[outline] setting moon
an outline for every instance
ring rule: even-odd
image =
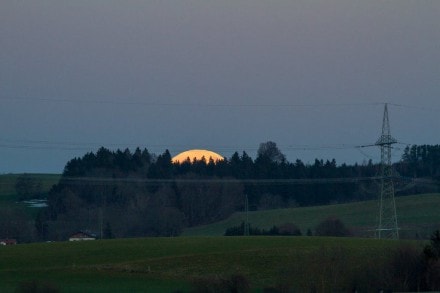
[[[192,149],[194,150],[190,150],[182,152],[172,158],[172,162],[175,163],[181,163],[185,162],[189,157],[189,159],[192,163],[194,160],[199,161],[203,158],[205,159],[207,163],[208,163],[211,158],[214,162],[225,160],[224,159],[224,157],[212,151],[200,149]]]

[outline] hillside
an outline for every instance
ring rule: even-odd
[[[372,237],[376,223],[377,211],[377,201],[364,201],[364,202],[295,208],[257,211],[249,211],[249,221],[253,227],[268,229],[274,225],[278,225],[288,222],[294,223],[301,228],[303,235],[309,229],[313,230],[318,223],[328,217],[338,217],[357,235],[365,237]],[[432,232],[440,227],[440,215],[437,208],[440,204],[440,194],[421,194],[411,196],[397,197],[396,200],[400,233],[403,238],[417,238],[427,239]],[[189,228],[184,230],[182,236],[222,236],[227,228],[240,225],[245,220],[245,213],[237,212],[225,220],[208,225]],[[6,174],[0,176],[0,201],[2,208],[17,203],[15,187],[16,180],[22,174]],[[57,174],[29,174],[34,178],[41,180],[44,193],[50,190],[53,184],[57,183],[61,175]],[[31,213],[35,214],[34,209],[30,209]]]
[[[249,221],[252,226],[268,229],[274,225],[279,225],[288,222],[294,223],[301,228],[304,235],[309,227],[312,231],[318,223],[328,217],[336,217],[342,220],[356,235],[360,235],[366,237],[373,237],[378,209],[378,205],[377,201],[365,201],[352,203],[320,206],[258,211],[249,212]],[[404,238],[420,238],[427,239],[434,229],[439,229],[440,225],[440,214],[437,209],[440,205],[440,194],[423,194],[396,198],[396,203],[401,236]],[[245,219],[245,213],[240,212],[234,214],[227,219],[210,225],[195,227],[186,229],[183,234],[185,236],[216,236],[223,235],[227,228],[240,225]]]
[[[16,182],[19,177],[24,174],[4,174],[0,176],[0,200],[15,200],[16,193],[15,186]],[[61,176],[62,175],[56,174],[27,174],[31,177],[35,179],[40,180],[42,184],[42,188],[44,192],[48,192],[52,186],[58,182]]]
[[[368,264],[368,268],[376,270],[375,266],[387,260],[389,249],[397,248],[400,242],[370,239],[309,237],[179,237],[175,238],[155,238],[104,240],[85,242],[70,242],[27,244],[0,247],[0,292],[13,292],[18,285],[31,280],[49,283],[65,292],[123,292],[131,291],[172,292],[178,289],[188,291],[194,278],[214,275],[227,277],[233,274],[241,274],[249,280],[253,288],[262,288],[276,285],[282,276],[299,284],[305,280],[304,272],[315,269],[316,264],[325,266],[327,260],[330,269],[336,265],[332,261],[336,255],[345,262],[343,269],[361,273],[359,264]]]

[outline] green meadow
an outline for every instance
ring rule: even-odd
[[[249,223],[254,227],[269,229],[273,226],[289,222],[296,224],[302,231],[304,235],[308,229],[313,230],[319,222],[329,217],[336,217],[343,221],[355,234],[365,237],[374,237],[374,229],[377,224],[378,206],[378,201],[365,201],[345,204],[341,204],[307,207],[258,211],[253,211],[249,212]],[[425,239],[429,237],[433,231],[440,228],[440,194],[423,194],[419,195],[396,197],[396,205],[400,229],[400,233],[403,238],[421,238]],[[240,225],[245,220],[246,216],[244,212],[237,212],[227,219],[213,224],[186,229],[183,234],[185,236],[222,236],[227,228]]]
[[[262,292],[263,288],[278,287],[288,284],[297,291],[308,291],[316,281],[328,289],[334,284],[344,283],[341,276],[349,276],[362,288],[368,288],[370,279],[378,280],[385,274],[383,270],[396,249],[404,245],[420,250],[427,243],[423,241],[397,241],[372,239],[376,223],[377,201],[367,201],[342,204],[249,212],[249,221],[253,227],[268,229],[275,225],[291,222],[299,226],[304,234],[328,217],[338,217],[360,238],[302,237],[221,237],[228,227],[240,225],[245,219],[245,214],[239,211],[226,220],[209,225],[186,229],[181,237],[101,240],[81,242],[61,242],[22,244],[11,246],[0,246],[0,292],[13,292],[24,284],[34,281],[54,287],[63,292],[188,292],[192,290],[194,282],[200,278],[213,279],[225,279],[234,275],[245,276],[254,292]],[[432,232],[440,227],[440,194],[424,194],[396,198],[400,233],[403,237],[427,239]],[[16,201],[14,185],[18,175],[0,175],[0,205],[14,205]],[[46,191],[59,180],[59,175],[48,175],[41,176]]]
[[[0,176],[0,208],[13,209],[20,209],[24,211],[29,217],[31,219],[35,218],[37,214],[39,209],[37,208],[30,207],[24,203],[19,201],[19,197],[17,194],[15,187],[18,178],[24,174],[5,174]],[[26,175],[37,180],[41,183],[41,190],[43,194],[43,197],[48,193],[52,186],[58,182],[61,175],[57,174],[28,174]]]
[[[332,255],[340,249],[344,250],[345,265],[353,272],[362,262],[378,264],[386,261],[390,250],[401,244],[397,241],[352,238],[299,237],[178,237],[174,238],[152,238],[103,240],[80,242],[46,243],[26,244],[0,247],[0,288],[2,292],[13,292],[21,283],[33,280],[49,283],[64,292],[120,292],[124,291],[171,292],[178,290],[185,292],[191,290],[191,281],[199,277],[242,275],[248,279],[253,290],[258,292],[266,287],[275,286],[285,277],[291,281],[300,283],[305,278],[299,272],[307,272],[313,266],[319,263],[316,258],[317,252],[323,252]],[[321,263],[325,257],[319,256]]]
[[[12,201],[16,200],[16,196],[15,185],[18,178],[24,174],[5,174],[0,176],[0,201]],[[58,182],[61,176],[60,174],[27,174],[32,178],[39,180],[42,184],[42,188],[43,192],[48,192],[52,186]]]

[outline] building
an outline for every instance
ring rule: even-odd
[[[83,241],[96,240],[96,235],[92,233],[81,231],[80,231],[73,234],[69,237],[69,241]]]
[[[7,245],[15,245],[17,244],[17,240],[15,239],[0,239],[0,245],[4,246]]]

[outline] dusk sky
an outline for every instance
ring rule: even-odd
[[[380,160],[379,147],[358,149],[354,146],[374,143],[380,135],[384,103],[388,101],[392,135],[402,144],[396,145],[393,160],[399,160],[404,144],[440,144],[440,1],[378,0],[359,1],[311,0],[296,1],[230,0],[121,1],[109,0],[43,0],[33,1],[1,0],[0,5],[0,173],[42,172],[61,173],[68,160],[104,146],[113,150],[140,147],[157,154],[169,149],[172,155],[191,148],[206,148],[228,157],[235,151],[245,151],[254,158],[260,142],[275,141],[290,162],[299,159],[311,163],[316,159],[336,159],[338,164]]]

